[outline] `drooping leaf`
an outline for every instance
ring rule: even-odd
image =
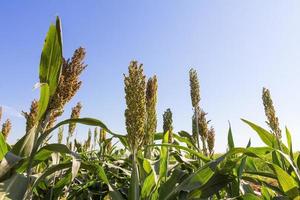
[[[104,123],[99,120],[92,118],[75,118],[73,119],[69,119],[62,121],[57,124],[52,128],[48,130],[42,135],[39,138],[37,143],[40,144],[41,144],[48,135],[53,131],[63,125],[71,123],[78,123],[91,126],[97,126],[103,129],[114,137],[116,137],[120,139],[125,147],[127,142],[126,136],[114,133],[109,129],[108,128]]]

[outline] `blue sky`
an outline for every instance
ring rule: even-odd
[[[83,106],[82,115],[100,119],[116,132],[125,133],[124,113],[125,105],[123,83],[123,73],[127,73],[127,68],[130,60],[135,59],[144,64],[145,73],[148,77],[157,74],[159,83],[158,104],[158,130],[162,130],[162,114],[165,109],[170,108],[173,112],[175,130],[191,130],[191,121],[192,111],[189,93],[189,84],[188,71],[192,67],[198,71],[201,86],[201,106],[208,114],[216,131],[216,152],[225,151],[229,119],[232,125],[234,137],[238,146],[244,146],[251,136],[253,146],[262,144],[254,132],[239,119],[245,118],[264,126],[265,121],[261,99],[261,90],[264,85],[271,90],[282,128],[286,125],[290,128],[293,137],[298,138],[299,131],[300,97],[299,93],[300,83],[300,1],[294,1],[178,1],[79,1],[0,1],[0,22],[1,26],[0,37],[0,75],[0,105],[4,106],[4,119],[11,118],[13,125],[13,131],[9,138],[9,142],[15,142],[24,132],[24,119],[17,114],[22,110],[28,110],[31,100],[38,97],[38,90],[33,90],[34,84],[38,82],[38,71],[40,54],[49,24],[55,21],[55,16],[59,15],[62,19],[64,43],[64,57],[71,57],[75,48],[82,46],[87,50],[86,62],[88,67],[82,76],[83,86],[76,96],[66,107],[66,112],[61,119],[68,118],[71,107],[81,100]],[[87,127],[80,127],[77,132],[77,137],[81,140],[86,137]],[[300,140],[294,140],[294,144],[300,149]]]

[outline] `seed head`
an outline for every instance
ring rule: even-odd
[[[173,141],[173,127],[172,123],[173,125],[172,113],[170,109],[169,107],[164,113],[163,116],[163,130],[165,134],[168,130],[169,132],[169,143],[172,143]]]
[[[24,112],[22,112],[26,120],[26,133],[28,133],[34,126],[37,122],[38,110],[38,102],[37,100],[33,100],[31,104],[31,105],[29,113],[22,111]]]
[[[157,83],[157,79],[155,75],[154,77],[149,79],[147,83],[146,96],[146,106],[147,116],[145,128],[145,137],[144,141],[145,145],[149,145],[153,144],[154,136],[155,131],[156,133],[157,123],[156,109],[157,97],[157,90],[158,86]]]
[[[99,140],[100,138],[100,143],[101,143],[106,140],[106,133],[105,129],[101,129],[100,132],[100,136]]]
[[[136,152],[137,150],[143,143],[145,127],[146,113],[146,88],[145,77],[143,71],[142,64],[140,64],[136,61],[132,61],[129,66],[129,76],[123,75],[125,76],[124,80],[125,86],[125,95],[126,103],[127,107],[125,111],[126,127],[128,136],[128,140],[130,147],[133,152]]]
[[[200,91],[199,87],[200,88],[197,74],[196,70],[192,69],[191,68],[189,72],[190,82],[190,89],[192,104],[192,105],[195,109],[199,104],[200,100]]]
[[[273,105],[273,102],[271,98],[270,92],[268,89],[264,88],[263,89],[262,94],[262,98],[265,111],[265,114],[267,118],[267,120],[266,122],[277,139],[281,139],[281,131],[279,127],[279,121],[277,117],[276,116],[275,109]]]
[[[112,149],[112,142],[113,141],[109,140],[106,147],[108,152],[110,152]]]
[[[9,119],[8,119],[3,123],[2,127],[2,131],[1,132],[3,135],[5,140],[6,140],[10,132],[12,127],[11,123]]]
[[[196,111],[193,116],[193,136],[196,137],[197,137],[196,134],[197,136],[196,127],[196,118],[195,114],[199,115],[198,116],[198,127],[200,136],[204,138],[204,139],[207,138],[208,129],[208,125],[209,121],[206,120],[206,117],[207,113],[206,113],[201,109],[198,107],[197,106]]]
[[[80,115],[80,113],[82,106],[80,102],[78,102],[76,106],[72,108],[71,117],[71,119],[78,119]],[[76,123],[73,123],[73,122],[69,124],[69,135],[72,136],[74,132],[76,127]]]
[[[215,137],[215,131],[213,127],[211,127],[208,132],[207,142],[208,146],[209,154],[212,156],[214,153]]]
[[[50,101],[48,110],[51,113],[48,128],[52,127],[54,122],[55,122],[57,117],[61,116],[62,112],[63,114],[63,109],[66,103],[70,101],[79,89],[82,83],[79,79],[79,77],[82,72],[86,67],[86,66],[83,61],[85,56],[85,49],[81,47],[77,49],[76,49],[71,60],[72,61],[67,60],[63,60],[62,72],[61,73],[58,86],[56,91]]]

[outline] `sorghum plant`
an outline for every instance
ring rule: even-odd
[[[267,116],[267,120],[266,122],[267,124],[270,128],[272,132],[276,137],[279,140],[281,140],[281,130],[280,130],[278,117],[276,115],[275,110],[272,99],[271,98],[270,92],[268,89],[264,88],[263,89],[262,94],[262,98],[265,112],[266,118]]]
[[[212,157],[214,153],[215,139],[215,131],[213,127],[211,127],[208,131],[207,141],[208,149],[210,157]]]
[[[143,144],[146,116],[146,86],[145,77],[143,71],[142,64],[140,64],[136,61],[132,61],[129,66],[129,75],[124,77],[125,89],[125,96],[127,108],[126,107],[125,113],[126,127],[128,136],[128,140],[132,153],[135,154],[140,146]]]
[[[137,159],[137,152],[139,148],[143,145],[144,141],[144,137],[146,116],[146,86],[145,77],[143,71],[142,64],[140,64],[136,61],[132,61],[129,66],[129,72],[128,76],[124,75],[125,91],[125,95],[126,103],[127,107],[125,111],[125,117],[127,134],[127,138],[129,145],[130,150],[132,154],[132,165],[133,171],[131,177],[131,186],[129,190],[129,195],[131,199],[139,199],[140,193],[139,177],[139,173]]]
[[[10,133],[12,127],[11,123],[9,119],[8,119],[2,124],[2,128],[1,132],[4,137],[5,141]]]
[[[168,132],[169,133],[168,142],[171,143],[173,142],[173,124],[172,113],[170,108],[169,108],[164,112],[163,117],[163,131],[164,133]]]
[[[69,129],[67,139],[67,147],[68,145],[70,149],[72,149],[72,145],[70,144],[71,138],[72,138],[76,127],[76,123],[71,122],[69,125]],[[77,119],[79,118],[82,107],[81,103],[79,102],[78,102],[75,107],[72,108],[72,110],[70,118],[73,119]]]
[[[23,112],[23,114],[26,120],[26,133],[27,133],[34,127],[37,122],[38,112],[38,102],[37,100],[33,100],[31,104],[31,105],[29,113],[25,112]]]
[[[206,113],[201,109],[198,107],[196,108],[196,112],[193,116],[193,137],[196,141],[199,137],[200,136],[202,144],[202,150],[204,154],[205,155],[207,156],[208,155],[206,143],[207,143],[208,133],[208,125],[209,121],[207,121],[206,117],[207,113]],[[197,121],[197,115],[198,117],[198,124]],[[198,130],[198,132],[196,131]],[[198,126],[198,129],[197,128]]]
[[[192,67],[189,72],[190,86],[190,92],[192,104],[192,106],[194,110],[194,115],[195,121],[198,121],[199,116],[198,116],[199,114],[197,110],[199,106],[200,98],[200,89],[199,82],[196,70],[195,71]],[[195,140],[196,138],[196,143],[199,150],[200,148],[199,129],[199,127],[198,123],[195,123],[193,134]]]
[[[63,60],[62,70],[59,81],[58,86],[53,96],[50,100],[49,106],[47,112],[50,113],[48,128],[52,127],[54,122],[56,121],[56,118],[62,115],[65,104],[70,101],[79,89],[82,83],[79,79],[80,74],[81,74],[86,67],[88,65],[85,65],[83,61],[86,53],[84,48],[80,47],[80,48],[76,49],[71,60]]]
[[[157,99],[157,89],[158,85],[157,84],[157,80],[156,76],[152,76],[154,77],[149,79],[147,83],[146,94],[146,110],[147,114],[145,128],[145,133],[144,144],[147,145],[152,145],[154,140],[154,135],[156,131],[157,125],[156,107]],[[145,157],[147,158],[151,158],[151,154],[152,148],[148,147],[145,151]]]

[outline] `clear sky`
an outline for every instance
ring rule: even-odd
[[[88,67],[82,76],[83,84],[79,92],[66,108],[66,112],[61,119],[68,118],[71,108],[80,100],[83,105],[82,116],[94,117],[104,121],[113,131],[125,133],[124,113],[125,105],[123,83],[123,73],[127,73],[127,68],[130,60],[135,59],[144,64],[145,73],[148,77],[157,74],[159,83],[158,100],[158,131],[162,130],[162,114],[165,109],[170,108],[173,112],[175,130],[191,130],[191,121],[192,111],[189,93],[189,82],[188,71],[192,67],[198,71],[201,86],[201,106],[208,114],[216,131],[216,152],[226,151],[228,119],[231,123],[235,140],[238,146],[244,146],[251,136],[253,146],[262,144],[254,132],[239,119],[245,118],[266,127],[261,97],[262,86],[270,88],[282,128],[286,125],[290,128],[296,149],[300,149],[300,125],[299,121],[300,107],[300,1],[262,1],[258,0],[240,1],[182,1],[176,0],[152,1],[148,0],[142,1],[76,1],[66,0],[38,1],[0,1],[0,8],[0,75],[0,103],[4,108],[4,119],[11,118],[13,125],[13,131],[9,138],[9,142],[14,142],[24,133],[25,121],[18,113],[22,110],[28,110],[32,99],[38,97],[39,90],[33,90],[34,84],[38,82],[39,59],[45,36],[50,23],[55,21],[55,16],[59,15],[62,19],[64,43],[64,57],[70,57],[76,47],[83,46],[87,51],[86,63]],[[81,140],[87,135],[87,127],[80,127],[76,135]]]

